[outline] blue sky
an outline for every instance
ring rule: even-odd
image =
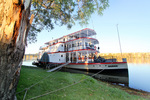
[[[101,53],[119,53],[120,51],[118,38],[117,29],[116,25],[118,24],[118,26],[120,37],[122,49],[122,52],[150,52],[150,4],[150,0],[109,0],[109,4],[110,6],[103,12],[103,16],[100,16],[96,14],[93,14],[89,20],[89,25],[82,27],[78,24],[74,25],[69,31],[66,26],[61,26],[63,27],[56,26],[53,30],[49,32],[45,30],[38,34],[37,41],[37,42],[33,44],[29,44],[26,48],[26,52],[24,53],[29,54],[38,53],[39,47],[45,43],[53,39],[55,39],[63,36],[77,31],[85,28],[89,28],[94,29],[97,33],[97,34],[96,38],[99,40],[100,44],[99,43]]]

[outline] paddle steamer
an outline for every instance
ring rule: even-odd
[[[50,67],[54,65],[59,65],[67,63],[65,66],[66,68],[70,68],[84,70],[99,70],[104,69],[108,70],[123,69],[127,69],[127,63],[125,58],[124,57],[122,62],[117,62],[117,60],[113,58],[111,59],[105,59],[97,55],[100,55],[99,50],[100,49],[99,45],[99,41],[95,38],[96,34],[96,33],[94,30],[87,28],[81,30],[53,40],[45,43],[45,45],[40,47],[38,65],[46,65],[46,67]]]

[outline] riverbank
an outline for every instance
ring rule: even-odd
[[[82,100],[80,99],[89,100],[98,100],[102,99],[106,100],[110,99],[109,100],[115,99],[120,100],[132,99],[133,100],[141,99],[140,100],[150,99],[150,94],[146,92],[145,93],[142,91],[137,91],[127,88],[122,87],[120,86],[112,85],[108,83],[100,81],[98,81],[95,79],[85,75],[81,74],[75,74],[64,72],[57,72],[47,73],[46,70],[42,70],[44,69],[30,67],[22,66],[21,74],[19,82],[17,89],[17,94],[19,91],[23,91],[18,94],[17,95],[18,100],[22,100],[24,96],[25,93],[24,89],[28,88],[28,90],[25,98],[28,100],[29,98],[29,100],[34,97],[40,96],[42,96],[35,99],[38,100],[50,100],[48,99],[57,100]],[[43,80],[41,81],[39,83],[39,80]]]

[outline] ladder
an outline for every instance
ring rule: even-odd
[[[66,63],[61,65],[52,69],[51,69],[46,72],[51,72],[63,67],[69,64],[69,62]]]

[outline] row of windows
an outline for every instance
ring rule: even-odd
[[[70,39],[76,39],[80,37],[73,37],[75,38],[72,37],[67,39],[64,38],[63,40],[58,40],[60,41],[56,40],[56,42],[50,43],[48,44],[50,45],[60,42],[65,42],[69,40]]]
[[[77,43],[70,45],[72,44],[67,45],[67,47],[72,48],[70,47],[75,47],[82,46],[82,42],[78,43]],[[85,41],[85,46],[88,46],[93,47],[95,46],[90,43],[86,42]]]
[[[59,46],[54,46],[51,48],[56,49],[59,47]],[[60,46],[62,47],[64,46],[62,45]]]
[[[59,55],[62,57],[63,57],[63,55]],[[56,56],[54,55],[49,55],[52,56]]]
[[[77,47],[81,46],[85,45],[84,44],[81,43],[83,42],[79,42],[77,43],[69,44],[65,45],[65,48]],[[94,45],[90,43],[86,42],[85,43],[86,48],[87,47],[89,46],[90,47],[94,48]],[[52,48],[50,48],[51,50],[54,49],[58,49],[59,46],[52,46]],[[61,47],[64,47],[64,44],[61,44]]]

